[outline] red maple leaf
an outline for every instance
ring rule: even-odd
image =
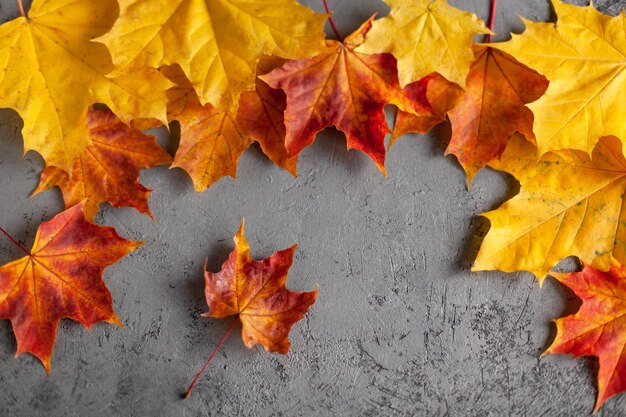
[[[432,114],[433,110],[428,104],[411,100],[399,87],[396,59],[390,54],[375,54],[371,55],[355,52],[356,48],[363,43],[365,36],[372,26],[372,17],[342,42],[328,40],[326,51],[310,59],[290,61],[266,75],[260,77],[272,87],[284,90],[287,96],[287,106],[285,114],[286,136],[286,146],[290,155],[297,155],[306,147],[312,144],[317,133],[330,126],[334,126],[346,134],[348,148],[362,150],[374,161],[381,171],[385,174],[385,135],[389,132],[384,113],[384,104],[395,104],[402,110],[418,115]]]
[[[101,321],[122,325],[112,308],[112,297],[102,278],[103,269],[117,261],[143,243],[122,239],[113,228],[96,225],[85,220],[85,205],[81,203],[57,215],[51,220],[40,225],[31,251],[21,248],[28,256],[0,267],[0,318],[10,320],[17,340],[17,355],[27,351],[40,359],[48,374],[59,320],[64,317],[79,321],[88,328],[93,324]]]
[[[603,272],[585,263],[582,272],[562,274],[553,274],[561,283],[573,291],[582,301],[582,305],[576,314],[555,320],[557,327],[557,336],[545,354],[570,354],[575,357],[587,355],[595,356],[599,359],[598,394],[595,410],[596,412],[607,399],[626,390],[626,318],[626,268],[613,258],[609,271]]]

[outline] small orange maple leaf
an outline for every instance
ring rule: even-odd
[[[59,320],[65,317],[79,321],[88,328],[100,321],[122,325],[113,310],[111,294],[102,279],[102,272],[104,268],[114,263],[143,243],[122,239],[113,228],[100,226],[86,221],[84,213],[85,205],[81,203],[59,214],[39,227],[32,250],[22,249],[28,256],[0,267],[0,319],[10,319],[17,341],[17,355],[28,352],[39,358],[48,373]]]
[[[296,164],[297,158],[289,156],[285,147],[285,129],[283,116],[286,105],[286,98],[282,90],[273,89],[257,77],[255,91],[245,91],[240,97],[238,110],[236,114],[218,110],[210,104],[202,106],[192,86],[178,65],[162,68],[163,73],[177,85],[168,91],[168,116],[170,120],[177,120],[181,126],[181,141],[172,166],[184,169],[191,177],[196,191],[203,191],[216,181],[227,175],[235,177],[239,158],[254,141],[258,141],[264,153],[277,165],[296,175]],[[265,57],[258,62],[257,73],[264,74],[286,62],[283,58]]]
[[[432,109],[432,113],[428,114],[414,114],[409,112],[399,111],[395,122],[389,147],[391,148],[397,139],[403,135],[409,133],[416,133],[425,134],[436,125],[443,121],[447,112],[457,105],[464,91],[461,87],[447,80],[438,73],[434,73],[408,85],[403,89],[406,95],[415,102],[427,103]]]
[[[269,352],[287,353],[290,347],[288,335],[293,324],[301,319],[315,301],[317,294],[317,290],[310,292],[296,292],[288,290],[285,286],[288,272],[292,264],[296,245],[276,253],[264,260],[256,261],[251,259],[249,246],[244,235],[244,222],[234,238],[236,246],[219,273],[205,272],[206,287],[205,291],[209,312],[203,314],[203,317],[222,318],[237,314],[243,325],[242,338],[248,349],[259,343]]]
[[[394,104],[404,111],[419,115],[428,115],[433,111],[428,104],[411,100],[399,87],[396,59],[390,54],[375,54],[371,55],[355,52],[356,48],[362,44],[367,33],[372,28],[372,17],[342,43],[328,39],[326,51],[310,59],[290,61],[266,75],[260,77],[272,87],[283,89],[287,96],[287,107],[285,115],[287,149],[290,155],[297,155],[306,147],[312,144],[317,133],[330,126],[334,126],[346,134],[348,149],[357,149],[363,151],[374,161],[381,171],[385,174],[385,135],[389,132],[384,113],[384,104]]]
[[[171,163],[172,157],[155,142],[155,137],[143,133],[135,127],[130,127],[123,122],[110,110],[97,110],[90,108],[87,117],[87,123],[90,133],[92,144],[87,148],[74,160],[71,176],[60,168],[49,166],[41,173],[40,182],[33,195],[57,186],[61,189],[66,207],[71,207],[85,200],[85,215],[88,220],[93,220],[101,203],[108,202],[115,207],[132,207],[153,218],[148,205],[148,199],[151,191],[138,182],[140,169]],[[153,127],[153,121],[140,121],[147,126]]]
[[[264,154],[277,165],[285,169],[294,176],[297,174],[297,157],[293,157],[288,154],[285,143],[286,131],[284,120],[284,113],[286,109],[286,96],[282,90],[272,88],[257,76],[255,90],[243,92],[239,102],[239,107],[237,115],[237,123],[245,134],[258,142]],[[283,65],[287,60],[277,57],[264,57],[257,63],[257,75],[262,76]]]
[[[545,93],[549,83],[547,79],[532,69],[520,63],[510,55],[490,47],[474,45],[475,59],[468,74],[466,91],[458,105],[448,112],[452,127],[452,137],[446,153],[455,155],[466,172],[469,185],[475,174],[490,162],[500,157],[514,133],[521,133],[529,142],[536,143],[533,131],[533,114],[526,104],[536,101]]]
[[[267,351],[287,354],[291,346],[288,336],[292,327],[297,321],[301,320],[316,300],[318,290],[307,292],[294,292],[286,288],[287,275],[293,261],[296,245],[284,250],[277,252],[266,259],[256,261],[251,258],[249,245],[244,235],[244,221],[235,237],[235,248],[224,263],[220,272],[216,273],[205,271],[205,294],[209,310],[203,317],[220,318],[236,315],[242,323],[242,339],[249,349],[260,343]],[[232,330],[237,320],[234,320],[230,327],[191,384],[184,396],[189,397],[195,383],[211,361],[216,353]]]
[[[582,305],[576,314],[555,320],[557,328],[557,335],[553,343],[544,354],[569,354],[575,357],[587,355],[595,356],[599,359],[598,386],[598,394],[595,411],[599,409],[607,399],[626,390],[626,351],[626,268],[613,258],[609,271],[603,272],[585,263],[582,272],[558,274],[553,274],[557,280],[570,289],[582,300]]]

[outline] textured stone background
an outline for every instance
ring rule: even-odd
[[[570,416],[590,414],[595,400],[596,361],[562,356],[539,357],[554,337],[552,319],[576,310],[577,300],[549,278],[541,290],[530,274],[470,273],[469,268],[488,225],[475,214],[494,208],[516,192],[516,183],[505,175],[487,170],[478,175],[468,192],[462,171],[453,159],[442,156],[450,129],[443,125],[426,137],[408,136],[394,147],[388,158],[389,177],[385,179],[363,154],[346,151],[344,137],[332,129],[320,135],[316,143],[302,153],[298,179],[272,165],[255,147],[242,156],[237,180],[224,179],[204,193],[196,194],[183,171],[160,168],[142,173],[142,182],[155,190],[149,203],[158,223],[129,209],[104,208],[98,222],[116,227],[123,236],[149,242],[104,273],[124,328],[101,324],[89,331],[66,319],[59,328],[51,376],[28,354],[14,360],[16,345],[8,320],[0,322],[0,413],[4,416],[204,416],[467,415]],[[229,339],[187,402],[179,397],[230,323],[200,317],[204,310],[202,264],[208,255],[210,270],[217,270],[233,246],[232,239],[243,215],[247,220],[247,233],[255,257],[264,257],[295,242],[300,244],[288,284],[295,290],[320,289],[318,302],[292,332],[293,350],[288,356],[268,354],[260,348],[247,350],[238,336]],[[29,247],[39,224],[62,210],[60,194],[55,191],[29,199],[43,164],[39,156],[31,153],[22,159],[21,120],[12,110],[0,111],[0,224]],[[495,29],[506,40],[509,32],[523,29],[518,14],[534,20],[554,19],[548,0],[501,0]],[[385,15],[387,8],[378,0],[331,0],[340,30],[346,35],[375,11]],[[487,18],[489,0],[457,0],[450,3]],[[598,416],[626,415],[626,395],[608,401]],[[22,256],[20,252],[5,239],[0,239],[0,264]],[[19,15],[14,0],[0,0],[0,20],[5,21]],[[626,1],[597,1],[602,10],[617,14]],[[306,4],[322,11],[322,0],[306,0]]]

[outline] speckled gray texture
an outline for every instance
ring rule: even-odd
[[[123,236],[147,241],[146,245],[106,271],[105,278],[124,328],[99,323],[90,331],[66,319],[59,328],[50,377],[31,355],[13,358],[16,346],[8,321],[0,321],[0,414],[4,416],[351,416],[459,415],[470,416],[574,416],[590,414],[596,397],[594,360],[554,356],[539,359],[555,332],[550,320],[576,310],[577,300],[549,278],[541,290],[530,274],[470,273],[468,268],[488,227],[476,214],[493,208],[516,192],[516,183],[505,175],[486,170],[477,176],[469,192],[462,171],[453,159],[442,156],[449,128],[443,125],[426,137],[412,135],[397,143],[388,156],[389,177],[385,179],[364,154],[346,151],[344,137],[331,129],[320,135],[316,143],[302,153],[298,179],[272,165],[254,146],[241,159],[237,180],[225,179],[198,195],[183,171],[160,168],[143,172],[142,183],[155,190],[149,201],[157,223],[131,209],[104,208],[98,222],[116,227]],[[202,265],[206,256],[210,270],[217,270],[233,247],[232,238],[243,215],[247,221],[247,234],[255,257],[264,257],[295,242],[300,244],[288,284],[295,290],[320,289],[318,302],[290,334],[294,347],[287,357],[245,348],[239,336],[229,339],[187,402],[178,397],[226,329],[230,321],[201,318],[204,309]],[[12,110],[0,111],[0,224],[29,247],[39,224],[62,210],[57,190],[29,199],[43,164],[40,157],[31,153],[22,159],[21,120]],[[548,0],[500,0],[495,29],[505,40],[509,31],[522,31],[519,14],[534,20],[554,19]],[[341,32],[348,33],[374,12],[386,14],[386,6],[377,0],[331,0]],[[608,401],[598,416],[626,415],[626,395]],[[451,3],[486,18],[489,0],[458,0]],[[0,264],[22,256],[20,251],[4,239],[0,239]],[[17,16],[15,0],[0,0],[0,20]],[[597,1],[602,10],[618,13],[625,1]],[[321,0],[306,0],[306,4],[322,11]]]

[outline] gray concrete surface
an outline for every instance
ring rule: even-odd
[[[430,415],[435,416],[574,416],[591,414],[596,394],[596,361],[562,356],[539,357],[555,335],[551,320],[578,308],[574,297],[550,279],[541,290],[530,274],[470,273],[468,268],[488,227],[476,214],[493,208],[516,192],[516,183],[504,175],[490,171],[481,172],[467,192],[463,173],[454,160],[442,155],[449,132],[445,124],[426,137],[410,135],[396,145],[388,157],[389,178],[384,178],[362,153],[346,151],[343,136],[329,129],[302,156],[297,180],[268,162],[255,147],[242,156],[237,180],[225,179],[198,195],[183,171],[160,168],[143,172],[142,182],[155,190],[150,202],[157,223],[131,209],[104,208],[98,222],[116,227],[124,236],[149,242],[104,273],[124,329],[100,323],[90,331],[67,319],[61,323],[49,378],[37,360],[26,354],[14,360],[16,345],[8,320],[0,322],[0,414],[4,416],[331,416],[343,415],[386,416]],[[297,291],[320,287],[318,302],[292,332],[293,349],[287,357],[245,348],[239,336],[230,337],[189,400],[182,401],[179,396],[229,325],[229,320],[204,319],[202,264],[208,255],[210,269],[216,271],[233,247],[232,238],[243,215],[247,220],[247,233],[255,257],[264,257],[295,242],[300,244],[288,284]],[[21,120],[12,110],[0,111],[0,224],[29,247],[39,224],[62,210],[60,194],[54,191],[29,199],[43,164],[40,157],[31,153],[22,159]],[[523,28],[517,14],[537,20],[553,19],[548,0],[501,0],[495,28],[503,36]],[[374,12],[387,13],[379,0],[331,0],[340,30],[346,34]],[[626,395],[608,401],[598,416],[626,415]],[[489,0],[458,0],[451,3],[486,18]],[[5,239],[0,239],[0,264],[20,257],[22,253]],[[0,0],[2,22],[18,15],[14,0]],[[600,8],[615,14],[626,1],[598,1]],[[321,0],[306,0],[306,4],[321,11]]]

